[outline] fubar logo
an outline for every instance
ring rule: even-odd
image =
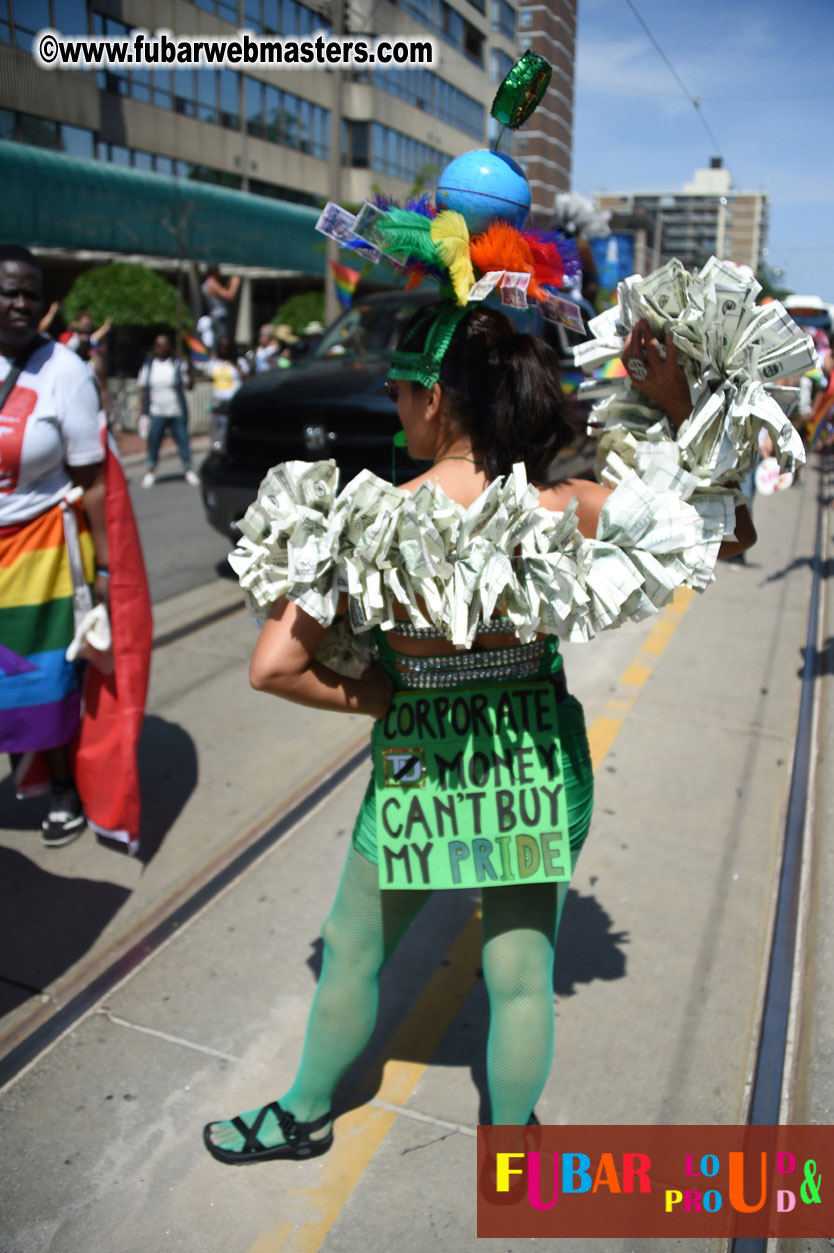
[[[815,1238],[834,1230],[834,1182],[834,1129],[830,1126],[582,1126],[480,1127],[478,1135],[478,1237],[762,1238]]]

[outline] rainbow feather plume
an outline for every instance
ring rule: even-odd
[[[470,255],[470,238],[468,229],[463,215],[454,210],[442,210],[430,223],[431,235],[441,259],[448,269],[458,305],[465,305],[475,280],[472,262]]]
[[[533,229],[523,231],[535,258],[541,255],[542,261],[551,256],[554,248],[560,260],[553,264],[560,266],[564,274],[572,283],[581,278],[582,264],[578,248],[575,241],[556,230],[544,232]]]
[[[438,252],[432,236],[432,219],[419,212],[393,207],[387,211],[384,222],[380,223],[380,231],[385,235],[385,251],[407,265],[418,263],[437,266],[438,260]]]
[[[470,251],[473,262],[482,273],[493,271],[508,271],[512,273],[528,273],[531,277],[528,294],[534,298],[541,289],[537,286],[532,255],[529,245],[519,230],[506,221],[496,220],[489,224],[486,230],[472,240]]]

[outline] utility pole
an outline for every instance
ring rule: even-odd
[[[330,150],[328,176],[328,200],[339,203],[341,198],[341,142],[344,88],[344,71],[339,65],[330,71],[332,77]],[[339,247],[337,241],[327,238],[325,277],[325,320],[328,325],[339,315],[340,307],[336,291],[335,282],[330,263],[338,261]],[[340,38],[345,32],[346,0],[332,0],[331,35]]]

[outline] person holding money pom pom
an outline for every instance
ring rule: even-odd
[[[338,493],[334,462],[291,463],[270,472],[241,526],[242,540],[230,559],[253,606],[266,619],[251,660],[253,687],[303,705],[373,717],[374,773],[358,817],[335,902],[323,929],[324,957],[296,1079],[280,1099],[204,1128],[205,1145],[214,1157],[229,1164],[316,1156],[331,1147],[335,1086],[368,1043],[375,1024],[380,970],[435,887],[483,887],[483,968],[492,1014],[485,1053],[493,1124],[526,1124],[550,1072],[554,1046],[553,961],[557,928],[571,873],[591,823],[593,783],[582,709],[567,688],[558,638],[584,638],[670,600],[676,585],[705,586],[717,556],[754,542],[740,508],[735,540],[668,489],[659,494],[623,465],[617,486],[572,479],[550,484],[546,469],[571,434],[561,414],[558,357],[541,339],[517,333],[507,317],[491,307],[443,302],[421,308],[405,326],[387,381],[412,455],[431,464],[425,472],[399,489],[364,471]],[[644,383],[678,426],[687,416],[686,383],[670,352],[664,362],[641,332],[625,353],[645,365]],[[455,798],[468,790],[482,799],[464,808]],[[648,579],[647,568],[667,572],[666,580]],[[736,497],[727,491],[730,520]]]

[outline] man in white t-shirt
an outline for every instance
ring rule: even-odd
[[[192,386],[187,364],[173,355],[171,340],[166,334],[160,334],[155,338],[153,354],[144,364],[139,376],[139,382],[142,389],[142,413],[149,418],[148,469],[142,480],[141,486],[148,489],[154,485],[156,477],[156,466],[162,441],[167,429],[177,445],[182,462],[186,481],[193,486],[199,486],[199,479],[191,466],[191,458],[187,427],[188,417],[185,389]]]

